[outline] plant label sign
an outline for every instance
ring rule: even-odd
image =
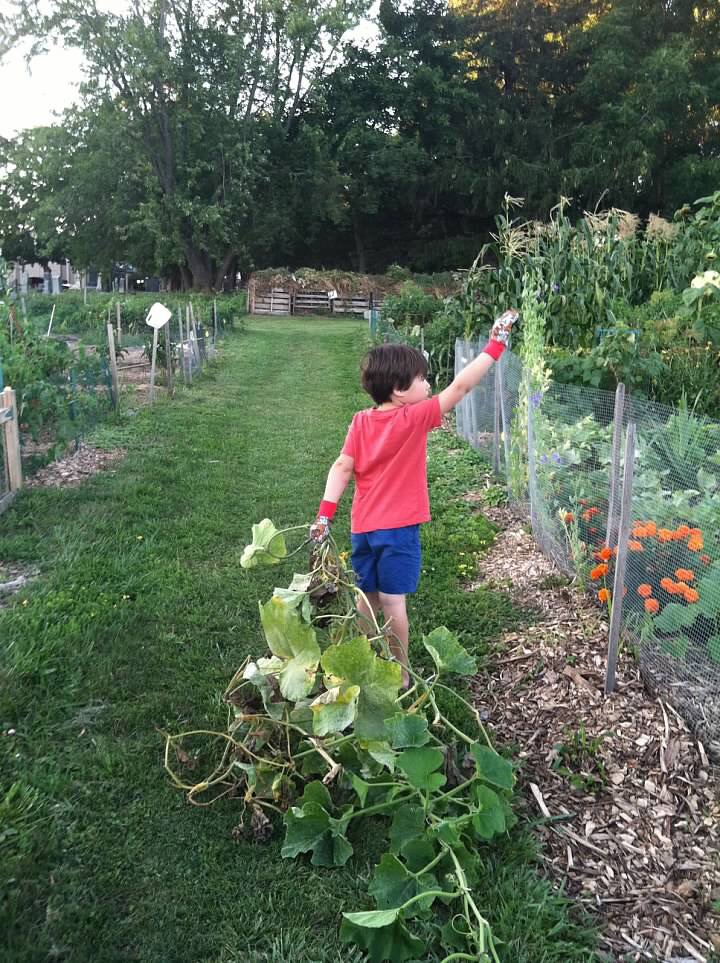
[[[168,322],[172,315],[169,309],[159,302],[155,302],[151,307],[146,318],[146,323],[155,330],[159,330]]]

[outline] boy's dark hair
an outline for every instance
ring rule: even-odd
[[[411,346],[399,344],[381,344],[370,349],[361,364],[361,381],[363,389],[372,397],[376,404],[381,404],[390,400],[394,390],[407,390],[417,376],[427,377],[428,367],[426,359],[422,352]]]

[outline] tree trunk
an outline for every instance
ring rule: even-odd
[[[353,231],[356,249],[357,267],[357,272],[361,274],[366,273],[366,256],[364,244],[357,215],[353,214],[352,223],[353,221]]]
[[[234,273],[237,260],[237,256],[233,250],[226,253],[222,262],[217,268],[215,273],[214,290],[218,291],[223,290],[225,277],[232,272]],[[233,288],[234,286],[234,275],[233,277]]]

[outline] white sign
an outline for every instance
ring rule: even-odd
[[[337,292],[335,289],[328,291],[328,300],[332,300],[337,299],[338,295],[337,296]]]
[[[146,324],[157,330],[161,328],[168,322],[173,313],[161,303],[156,302],[151,306],[146,319]]]

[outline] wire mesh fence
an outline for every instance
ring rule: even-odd
[[[680,711],[715,757],[720,759],[720,422],[698,416],[684,404],[675,409],[625,394],[621,385],[616,393],[548,382],[534,389],[518,357],[508,351],[485,381],[465,398],[457,410],[457,431],[475,447],[487,449],[497,474],[505,479],[511,501],[528,513],[535,538],[544,553],[610,610],[610,652],[614,624],[620,639],[635,649],[646,681]],[[483,344],[459,340],[456,344],[456,371],[478,354]],[[610,657],[608,678],[615,671]]]

